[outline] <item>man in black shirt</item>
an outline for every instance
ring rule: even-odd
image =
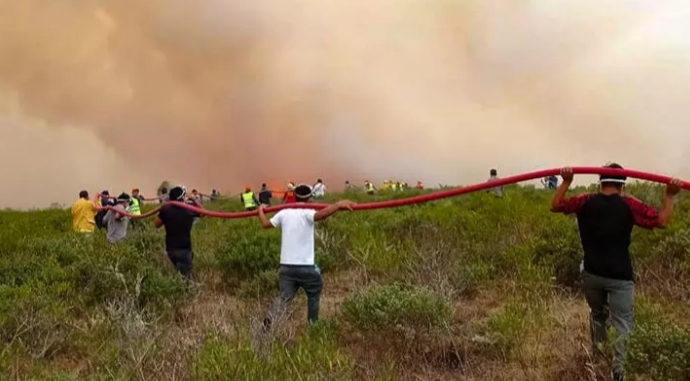
[[[264,183],[261,188],[259,195],[259,200],[260,204],[264,205],[269,206],[271,205],[272,193],[272,191],[268,189],[267,188],[266,184]]]
[[[158,228],[165,225],[166,236],[165,243],[167,255],[179,273],[189,280],[191,278],[193,267],[193,255],[191,239],[191,232],[196,214],[193,212],[177,205],[167,203],[163,205],[155,222],[155,226]],[[203,206],[193,197],[187,197],[186,190],[182,187],[175,187],[170,191],[169,196],[172,201],[184,202],[186,198],[199,208]]]
[[[606,324],[610,313],[616,333],[613,379],[617,381],[624,381],[625,344],[633,328],[634,275],[629,250],[633,227],[637,226],[647,229],[666,228],[673,212],[675,195],[680,192],[682,183],[675,179],[668,185],[661,209],[658,211],[634,198],[622,195],[626,177],[620,176],[600,176],[600,191],[595,194],[586,194],[566,199],[565,195],[574,178],[572,169],[564,168],[561,174],[563,182],[556,192],[551,205],[551,211],[567,214],[576,214],[584,253],[584,270],[582,274],[583,287],[587,302],[591,310],[590,319],[590,328],[594,350],[598,351],[598,344],[603,343],[607,340]],[[608,164],[606,168],[623,169],[619,164]]]

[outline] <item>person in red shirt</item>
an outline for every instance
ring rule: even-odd
[[[297,202],[295,192],[295,187],[293,182],[289,182],[287,190],[284,194],[283,199],[283,203],[286,204],[290,204],[295,203]]]
[[[419,190],[423,190],[424,188],[423,183],[420,181],[417,182],[417,187]]]
[[[610,314],[616,333],[613,377],[615,381],[624,381],[625,349],[626,341],[633,329],[634,274],[629,249],[633,227],[637,226],[645,229],[664,228],[668,226],[674,207],[674,197],[681,191],[681,182],[674,178],[667,187],[661,207],[658,211],[638,200],[623,194],[626,177],[620,176],[600,176],[600,192],[583,194],[572,198],[564,198],[574,178],[572,169],[564,168],[561,173],[563,180],[552,201],[551,210],[559,213],[576,215],[584,254],[582,281],[585,297],[590,309],[590,330],[594,351],[598,351],[599,345],[607,340],[606,322]],[[619,164],[608,164],[606,168],[623,169]]]

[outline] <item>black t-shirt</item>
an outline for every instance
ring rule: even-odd
[[[616,194],[611,195],[595,194],[587,194],[564,200],[560,206],[560,211],[566,213],[576,213],[584,255],[584,268],[589,273],[608,278],[622,280],[634,280],[634,274],[629,249],[631,242],[631,234],[634,226],[650,229],[658,227],[658,214],[656,210],[631,197],[623,197]]]
[[[195,213],[183,208],[172,205],[164,205],[160,211],[158,216],[162,221],[165,227],[166,233],[166,251],[181,250],[192,250],[191,239],[191,232],[194,220]]]
[[[269,190],[262,190],[259,195],[259,199],[260,203],[266,205],[270,205],[270,201],[272,197],[272,192]]]

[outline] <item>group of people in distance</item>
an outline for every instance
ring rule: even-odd
[[[556,191],[551,204],[551,212],[576,215],[584,254],[582,277],[583,292],[590,309],[590,331],[594,350],[598,352],[599,344],[607,340],[606,322],[610,316],[616,331],[613,377],[615,381],[624,380],[625,344],[633,328],[634,274],[629,250],[633,226],[651,229],[667,227],[674,209],[674,198],[681,191],[682,183],[675,178],[668,184],[659,211],[624,193],[626,177],[601,175],[599,192],[582,194],[571,198],[565,198],[574,178],[571,168],[564,168],[561,172],[562,182]],[[315,224],[339,212],[352,210],[353,202],[344,200],[318,211],[310,209],[283,209],[270,218],[263,212],[267,203],[258,203],[258,219],[263,229],[278,228],[282,231],[279,275],[281,302],[286,307],[299,290],[303,288],[307,296],[309,323],[318,320],[323,281],[321,270],[315,262],[314,239]],[[156,227],[165,227],[166,233],[165,244],[168,257],[181,274],[188,279],[192,276],[193,256],[191,233],[195,213],[174,204],[164,204],[155,222]],[[296,204],[310,202],[315,195],[315,188],[301,183],[292,189]],[[187,200],[202,208],[196,197],[187,197],[184,187],[175,187],[170,192],[170,200],[183,202]],[[75,204],[73,211],[89,210],[88,194],[82,192],[80,201]],[[75,231],[86,225],[83,220],[75,219]],[[619,164],[609,164],[605,168],[622,169]],[[497,171],[491,170],[492,181],[498,179]],[[500,196],[503,190],[493,190]]]
[[[266,183],[263,183],[260,190],[258,200],[253,191],[251,186],[247,185],[244,192],[240,194],[240,199],[246,211],[255,211],[259,205],[271,206],[274,191],[267,187]],[[282,202],[285,204],[289,204],[297,202],[297,198],[295,196],[295,183],[291,181],[287,183],[287,188],[283,195]],[[324,184],[322,179],[318,179],[312,188],[312,193],[313,197],[323,197],[326,193],[326,187]]]

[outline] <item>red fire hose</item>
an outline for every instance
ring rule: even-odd
[[[352,205],[354,210],[370,210],[396,207],[422,203],[456,196],[497,187],[561,174],[561,169],[548,169],[504,178],[469,186],[402,199]],[[631,170],[596,167],[572,167],[574,174],[591,174],[618,176],[625,176],[660,183],[667,184],[671,181],[671,177]],[[202,209],[182,202],[170,201],[169,204],[173,204],[204,216],[229,219],[250,217],[258,215],[258,211],[238,212],[218,212]],[[268,213],[290,208],[313,209],[319,210],[328,207],[329,204],[303,203],[287,204],[264,209]],[[104,207],[120,214],[137,219],[150,217],[158,213],[160,207],[147,213],[138,216],[110,207]],[[682,188],[690,191],[690,182],[682,181]]]

